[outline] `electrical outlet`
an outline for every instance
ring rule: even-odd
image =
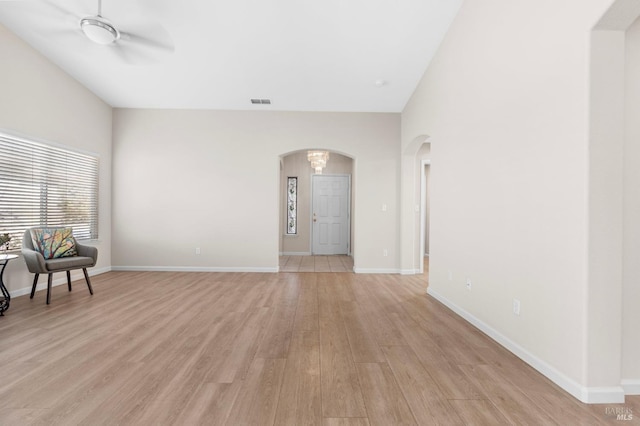
[[[200,247],[196,247],[195,249],[195,253],[196,255],[200,255],[201,254],[201,250]]]
[[[453,275],[452,271],[448,271],[448,280],[451,281],[453,280]]]
[[[386,257],[388,256],[388,251],[389,250],[385,249],[383,251],[383,256]]]
[[[466,287],[469,291],[471,288],[471,280],[472,279],[468,278],[466,280]]]
[[[514,298],[513,301],[513,314],[516,315],[520,315],[520,302],[519,300]]]

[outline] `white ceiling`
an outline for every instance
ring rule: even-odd
[[[111,46],[98,45],[87,40],[79,28],[79,19],[97,14],[98,0],[1,0],[0,5],[0,22],[114,107],[146,108],[325,111],[401,112],[428,65],[463,0],[180,0],[102,0],[102,15],[121,31],[131,33]],[[272,105],[251,105],[251,98],[271,99]]]

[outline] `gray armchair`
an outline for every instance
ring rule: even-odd
[[[76,247],[77,255],[52,259],[45,259],[41,253],[35,249],[31,235],[31,229],[27,229],[23,235],[22,246],[22,253],[29,272],[36,274],[35,275],[30,297],[34,297],[39,275],[44,273],[48,274],[48,278],[46,303],[50,304],[52,281],[53,272],[59,272],[66,271],[67,275],[68,290],[72,291],[70,272],[71,270],[82,269],[85,277],[90,294],[93,295],[93,291],[86,268],[96,266],[98,252],[97,248],[80,244],[76,242]]]

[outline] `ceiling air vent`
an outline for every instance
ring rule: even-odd
[[[254,104],[263,104],[267,105],[271,104],[271,100],[269,99],[251,99],[251,103]]]

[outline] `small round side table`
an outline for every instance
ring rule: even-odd
[[[0,289],[2,293],[0,301],[0,316],[4,316],[4,311],[8,310],[10,303],[10,295],[4,283],[3,278],[4,271],[9,261],[18,257],[17,255],[11,254],[4,254],[0,256],[0,263],[2,267],[0,271]]]

